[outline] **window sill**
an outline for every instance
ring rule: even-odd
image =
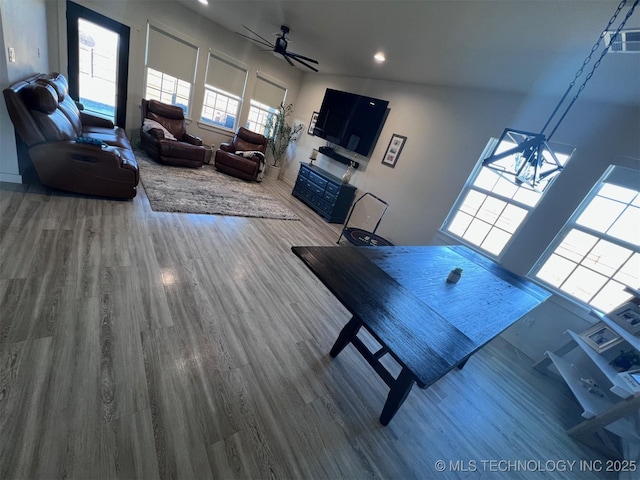
[[[197,124],[199,128],[210,131],[218,133],[222,133],[227,134],[232,136],[235,134],[235,130],[217,126],[209,123],[200,121],[196,121]]]

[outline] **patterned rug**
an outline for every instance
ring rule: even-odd
[[[140,171],[140,177],[153,211],[251,217],[290,220],[301,220],[294,212],[270,195],[263,183],[249,182],[218,172],[212,164],[197,169],[164,165],[159,164],[153,160],[141,149],[134,149]]]

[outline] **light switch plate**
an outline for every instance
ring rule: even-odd
[[[16,60],[15,55],[15,48],[11,47],[8,47],[8,52],[9,62],[11,63],[15,63]]]

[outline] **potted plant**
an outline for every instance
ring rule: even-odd
[[[268,140],[268,149],[271,153],[271,157],[267,171],[267,175],[273,177],[277,177],[286,154],[289,145],[297,141],[303,128],[303,124],[291,125],[287,122],[287,118],[293,113],[293,105],[281,103],[278,111],[270,115],[267,121],[265,135]]]

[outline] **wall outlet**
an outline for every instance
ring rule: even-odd
[[[11,47],[8,47],[8,53],[9,61],[10,63],[14,63],[16,62],[15,53],[15,48]]]

